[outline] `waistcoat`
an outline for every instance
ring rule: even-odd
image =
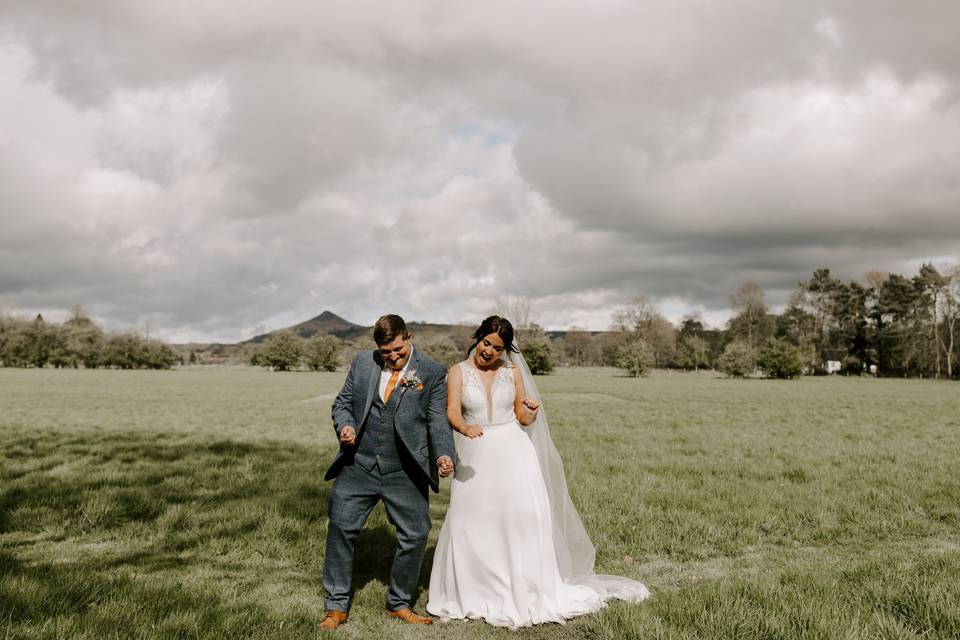
[[[391,395],[388,401],[385,405],[377,393],[370,409],[354,460],[368,471],[372,471],[375,467],[379,467],[380,473],[387,474],[402,470],[400,455],[395,428],[395,414],[402,389],[397,388]]]

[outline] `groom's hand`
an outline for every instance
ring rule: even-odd
[[[339,439],[342,444],[349,445],[353,445],[356,440],[356,432],[354,426],[343,426],[340,431]]]
[[[449,456],[440,456],[436,461],[440,477],[448,477],[454,470],[454,464],[452,460]]]

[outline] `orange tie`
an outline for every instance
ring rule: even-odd
[[[400,372],[399,370],[394,370],[387,384],[384,395],[384,403],[387,403],[395,388],[397,384]]]

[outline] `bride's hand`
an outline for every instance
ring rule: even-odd
[[[531,398],[525,398],[522,403],[524,407],[530,411],[535,413],[539,409],[540,405],[535,399]]]
[[[461,433],[466,437],[471,439],[483,436],[483,430],[481,426],[476,424],[466,424]]]

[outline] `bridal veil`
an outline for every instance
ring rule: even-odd
[[[551,437],[546,414],[535,380],[522,354],[505,350],[503,358],[514,365],[520,373],[526,395],[541,404],[535,420],[526,430],[534,446],[549,497],[553,526],[552,534],[560,573],[564,581],[590,587],[597,591],[603,599],[616,598],[631,601],[639,601],[649,597],[650,593],[642,583],[628,578],[595,573],[596,550],[570,497],[561,457]]]

